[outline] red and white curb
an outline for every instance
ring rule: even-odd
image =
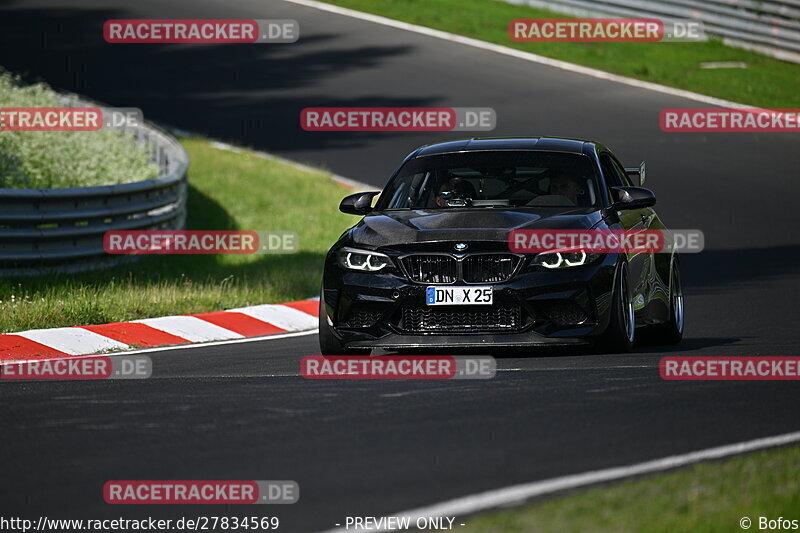
[[[98,325],[31,330],[9,334],[0,335],[0,361],[21,360],[25,359],[85,355],[152,347],[259,337],[283,333],[312,330],[318,327],[318,298],[279,304],[267,304],[192,315],[172,316]]]

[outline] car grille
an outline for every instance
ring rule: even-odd
[[[462,276],[465,282],[470,283],[490,283],[503,282],[509,279],[512,275],[519,261],[519,257],[511,254],[485,254],[468,256],[462,260]]]
[[[403,259],[403,265],[411,279],[416,282],[423,283],[454,283],[457,279],[457,263],[454,257],[444,255],[411,255]]]
[[[409,332],[417,333],[432,332],[436,333],[465,332],[472,332],[511,331],[519,329],[523,326],[521,307],[517,306],[504,307],[492,306],[491,308],[480,310],[460,310],[430,309],[407,307],[403,309],[400,329]]]
[[[512,254],[480,254],[468,255],[460,261],[449,255],[431,255],[415,254],[403,258],[402,262],[405,269],[412,281],[422,283],[453,284],[459,279],[459,264],[460,262],[460,278],[467,283],[494,283],[507,281],[513,274],[520,261],[520,257]]]

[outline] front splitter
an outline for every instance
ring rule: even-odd
[[[452,335],[412,335],[390,334],[379,339],[362,341],[354,341],[347,344],[348,348],[370,348],[393,349],[423,348],[477,348],[555,346],[581,346],[591,344],[586,339],[576,338],[552,338],[530,333],[517,333],[513,334]]]

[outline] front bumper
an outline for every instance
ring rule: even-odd
[[[514,277],[503,283],[485,283],[493,287],[495,304],[489,306],[444,306],[431,309],[425,305],[425,284],[412,282],[400,271],[370,273],[345,270],[336,265],[331,256],[327,259],[323,281],[324,319],[344,345],[350,348],[371,348],[400,349],[424,347],[461,347],[465,348],[576,345],[584,344],[593,336],[603,332],[608,324],[617,256],[609,254],[598,263],[556,271],[530,270],[524,265]]]

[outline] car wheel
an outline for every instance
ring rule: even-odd
[[[611,314],[608,327],[598,340],[598,346],[603,353],[626,353],[632,349],[635,339],[635,321],[633,303],[629,284],[627,263],[622,263],[618,271],[612,302]]]
[[[324,306],[324,300],[321,295],[320,299],[319,318],[319,331],[318,336],[321,354],[326,356],[347,355],[370,355],[371,349],[355,349],[347,348],[334,334],[326,319],[326,312]]]
[[[677,260],[673,262],[670,273],[670,295],[669,299],[670,303],[669,309],[670,317],[668,321],[654,327],[654,341],[659,344],[677,344],[682,338],[684,330],[684,299],[679,265]]]

